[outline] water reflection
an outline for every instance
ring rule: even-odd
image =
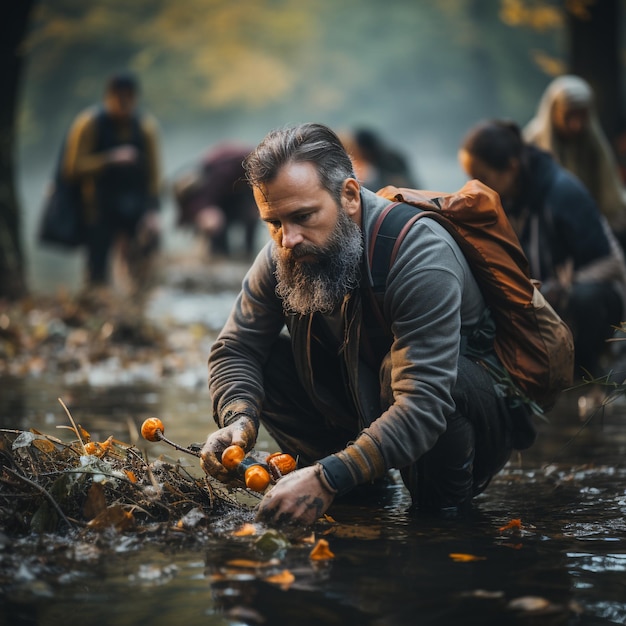
[[[22,559],[12,582],[2,581],[2,601],[6,624],[59,624],[70,615],[88,613],[90,624],[265,624],[277,621],[287,624],[370,624],[374,625],[435,624],[599,624],[622,623],[626,612],[623,581],[626,562],[624,509],[626,470],[618,465],[595,465],[584,442],[592,439],[603,451],[601,461],[617,459],[624,439],[617,416],[607,417],[582,435],[584,441],[570,440],[571,423],[564,406],[544,428],[537,447],[514,460],[477,500],[474,514],[465,521],[441,521],[408,515],[408,496],[399,482],[391,483],[365,504],[348,498],[330,510],[336,523],[324,531],[336,558],[320,565],[309,560],[308,549],[297,545],[275,553],[260,551],[253,539],[232,537],[235,520],[226,520],[213,539],[197,546],[152,546],[121,535],[117,552],[99,551],[87,543],[46,551],[45,540],[32,547],[32,557]],[[209,400],[206,393],[167,385],[161,387],[132,385],[98,389],[88,387],[62,388],[51,382],[24,380],[3,387],[0,403],[1,424],[21,428],[34,425],[47,432],[67,421],[56,397],[65,394],[77,420],[103,438],[110,434],[128,440],[131,422],[137,425],[148,415],[166,416],[171,438],[183,444],[203,439],[211,425]],[[269,570],[234,570],[228,563],[236,559],[275,563],[271,572],[290,571],[296,579],[286,588],[264,581]],[[149,456],[176,453],[157,444],[148,444]],[[522,529],[501,530],[514,518],[521,519]],[[470,555],[476,560],[454,561],[450,554]],[[195,459],[189,457],[189,467],[196,470]],[[272,446],[267,438],[260,445]]]

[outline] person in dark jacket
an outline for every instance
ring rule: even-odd
[[[233,443],[251,451],[262,423],[283,451],[298,459],[299,468],[279,480],[261,500],[258,518],[271,523],[313,524],[328,508],[335,498],[386,476],[390,468],[398,469],[417,509],[453,516],[463,512],[510,458],[513,423],[510,405],[487,369],[466,349],[483,330],[490,340],[476,347],[484,358],[497,358],[493,346],[493,327],[484,328],[489,311],[468,263],[451,234],[434,220],[420,219],[407,231],[388,276],[383,308],[387,323],[369,324],[364,319],[373,317],[366,298],[373,284],[367,251],[377,220],[391,202],[360,185],[351,160],[336,133],[321,124],[304,124],[270,132],[244,163],[262,221],[267,225],[271,239],[257,256],[245,278],[231,314],[209,354],[209,388],[218,430],[210,434],[201,454],[203,468],[209,474],[228,483],[229,473],[220,460],[223,450]],[[374,356],[371,347],[388,338]]]
[[[244,237],[243,247],[246,258],[252,259],[255,251],[255,238],[259,224],[258,214],[251,189],[246,181],[242,162],[252,150],[252,146],[229,141],[216,144],[207,151],[196,170],[180,177],[174,183],[174,192],[178,209],[178,223],[183,226],[190,226],[207,239],[211,255],[231,256],[232,245],[228,237],[234,225],[242,225]]]
[[[626,270],[620,246],[589,192],[579,179],[559,165],[549,153],[524,142],[520,129],[515,123],[505,120],[482,121],[469,130],[461,144],[459,152],[460,164],[469,177],[478,179],[498,192],[504,207],[530,263],[532,277],[542,282],[541,291],[571,328],[575,344],[577,377],[596,378],[606,373],[600,365],[600,357],[606,349],[606,341],[623,319],[626,278]]]
[[[117,253],[120,273],[132,290],[144,286],[151,269],[151,260],[157,248],[160,227],[158,218],[160,181],[160,162],[157,122],[151,115],[137,113],[139,85],[135,76],[125,71],[111,75],[106,84],[103,103],[90,108],[78,115],[69,132],[63,162],[63,172],[67,179],[79,182],[86,226],[87,268],[87,279],[89,286],[104,285],[110,282],[113,250]]]
[[[402,151],[388,145],[379,134],[369,128],[359,127],[350,132],[343,133],[340,137],[345,148],[353,162],[356,174],[360,183],[369,189],[376,191],[389,185],[412,188],[419,187],[411,170],[409,161]]]

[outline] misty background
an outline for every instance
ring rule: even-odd
[[[559,3],[542,2],[531,12],[518,0],[242,0],[227,2],[220,0],[91,0],[42,0],[35,9],[27,39],[19,108],[17,170],[28,281],[33,292],[51,292],[63,285],[75,290],[81,283],[82,261],[80,254],[39,247],[35,238],[42,200],[65,132],[78,112],[100,101],[107,75],[122,68],[136,71],[142,86],[140,105],[159,119],[163,170],[163,253],[174,257],[191,246],[192,234],[177,227],[171,188],[175,176],[192,167],[210,146],[225,139],[256,145],[271,128],[308,121],[324,122],[340,132],[367,126],[407,156],[420,187],[452,192],[466,181],[455,156],[464,133],[476,122],[487,117],[507,117],[523,125],[532,117],[544,88],[553,77],[565,71],[565,31]]]

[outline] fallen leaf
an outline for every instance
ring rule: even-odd
[[[55,453],[56,449],[55,445],[51,442],[45,439],[35,439],[32,445],[42,452],[49,453]]]
[[[344,538],[354,538],[366,540],[378,539],[381,535],[381,526],[372,526],[352,525],[340,524],[332,528],[332,534],[337,537]]]
[[[521,519],[511,519],[508,523],[498,529],[501,532],[508,530],[512,530],[521,531],[522,527]]]
[[[83,514],[87,520],[92,520],[105,511],[107,507],[106,500],[103,487],[101,483],[94,483],[89,487],[83,508]]]
[[[105,510],[98,514],[95,518],[88,522],[87,526],[92,529],[97,530],[103,530],[107,528],[112,527],[119,531],[128,530],[134,526],[134,517],[132,513],[124,509],[118,505],[112,505]]]
[[[236,537],[245,536],[251,536],[256,535],[256,529],[254,525],[250,523],[244,523],[240,528],[233,532],[233,536],[238,536]]]
[[[259,561],[247,559],[233,559],[226,562],[227,566],[238,568],[253,569],[263,568],[276,565],[279,561],[272,559],[268,561]]]
[[[320,538],[309,554],[309,558],[312,560],[326,560],[335,558],[335,554],[330,550],[328,541]]]
[[[546,598],[535,596],[526,596],[512,599],[508,605],[509,609],[525,611],[531,612],[544,610],[550,606],[550,602]]]
[[[460,553],[450,553],[449,556],[453,561],[458,562],[469,562],[482,560],[486,560],[486,557],[478,556],[470,554]]]
[[[283,590],[287,590],[295,580],[295,576],[288,570],[286,569],[279,573],[269,576],[264,579],[266,582],[280,586]]]

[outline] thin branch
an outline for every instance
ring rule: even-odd
[[[72,525],[61,509],[57,502],[54,499],[45,489],[36,483],[10,468],[5,466],[3,471],[6,471],[17,478],[28,484],[43,494],[53,506],[56,510],[62,519],[67,525],[71,529]]]

